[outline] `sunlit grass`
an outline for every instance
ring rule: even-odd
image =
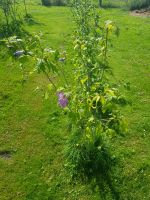
[[[74,200],[78,199],[85,200],[98,200],[103,199],[99,191],[99,187],[95,181],[91,183],[85,183],[77,182],[75,185],[70,181],[69,176],[64,170],[64,150],[66,145],[66,141],[70,133],[67,128],[67,117],[62,114],[60,109],[57,105],[57,101],[55,93],[52,94],[49,100],[44,100],[41,92],[37,94],[34,89],[45,81],[43,77],[31,77],[29,81],[23,86],[21,84],[21,72],[18,65],[13,61],[9,57],[1,45],[0,73],[0,151],[10,151],[10,158],[0,156],[0,199],[5,200],[11,199],[14,200],[63,200],[61,199]],[[130,16],[128,12],[116,9],[101,10],[102,15],[101,20],[103,21],[109,19],[115,21],[120,29],[120,34],[119,38],[112,37],[112,47],[110,44],[110,64],[113,68],[114,74],[114,81],[121,84],[123,82],[130,83],[131,87],[130,91],[123,91],[131,103],[122,111],[125,115],[129,123],[129,130],[128,134],[119,138],[115,138],[112,147],[113,154],[119,159],[119,163],[114,170],[114,186],[120,195],[120,199],[135,199],[139,200],[143,199],[150,200],[150,163],[149,154],[150,144],[149,105],[150,101],[149,97],[150,91],[149,79],[150,75],[149,58],[149,37],[150,19]],[[49,47],[65,49],[69,50],[68,57],[72,57],[71,42],[71,34],[73,30],[73,22],[69,8],[55,7],[47,8],[39,6],[30,6],[29,9],[36,23],[24,26],[30,32],[37,32],[41,31],[43,34],[44,45]],[[107,199],[113,199],[110,189],[106,185],[104,192]],[[66,68],[71,77],[73,66],[68,63]],[[72,78],[68,79],[72,84]],[[29,67],[33,63],[29,63]]]

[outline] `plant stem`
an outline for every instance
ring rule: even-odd
[[[44,72],[46,76],[49,81],[53,86],[55,89],[56,91],[57,89],[57,88],[51,79],[46,71]]]

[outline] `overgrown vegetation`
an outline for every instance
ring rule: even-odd
[[[150,1],[148,0],[131,0],[130,6],[130,10],[134,10],[138,9],[147,8],[150,6]]]
[[[98,1],[94,0],[95,4],[98,5],[103,8],[122,8],[132,10],[140,9],[144,8],[148,8],[150,5],[150,1],[148,0],[105,0],[101,1],[101,0]]]
[[[0,14],[2,15],[1,18],[2,19],[0,23],[0,27],[1,37],[7,37],[11,35],[17,34],[18,36],[23,30],[23,19],[24,17],[27,18],[29,17],[27,10],[27,7],[26,0],[23,1],[23,7],[24,7],[22,12],[21,14],[20,5],[20,1],[5,0],[1,0],[0,3]]]
[[[42,0],[42,5],[47,6],[63,6],[67,4],[67,1],[65,0]]]
[[[20,29],[21,21],[20,23],[19,16],[17,10],[17,6],[16,2],[8,0],[4,0],[0,1],[0,7],[3,13],[4,21],[3,23],[3,20],[1,26],[0,24],[1,32],[2,34],[7,36],[11,33],[16,32]]]

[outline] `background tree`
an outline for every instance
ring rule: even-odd
[[[101,8],[102,4],[102,0],[99,0],[99,5]]]

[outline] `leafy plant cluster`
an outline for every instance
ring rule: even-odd
[[[10,38],[5,41],[12,55],[21,62],[20,66],[26,76],[26,70],[23,64],[32,58],[35,65],[34,69],[27,73],[31,75],[35,72],[44,74],[49,82],[46,86],[45,98],[49,99],[49,92],[53,87],[58,99],[58,103],[68,115],[69,123],[69,130],[70,137],[66,151],[66,166],[70,171],[73,176],[78,174],[83,175],[92,175],[96,172],[101,172],[101,174],[106,174],[111,168],[113,159],[109,151],[109,146],[111,146],[111,141],[113,137],[126,131],[126,124],[122,116],[119,111],[119,106],[124,104],[125,100],[120,93],[117,87],[114,86],[108,78],[112,72],[108,62],[108,51],[110,35],[114,33],[118,34],[118,29],[112,21],[106,21],[102,27],[100,23],[100,12],[95,8],[90,0],[74,0],[72,7],[73,14],[76,25],[76,30],[74,34],[74,54],[72,60],[74,67],[74,85],[69,84],[63,67],[66,59],[66,52],[61,52],[48,48],[43,48],[41,42],[40,35],[36,35],[22,39],[17,38],[16,36]],[[62,79],[63,87],[59,88],[56,82],[60,79]],[[55,75],[58,79],[53,79]]]
[[[63,89],[68,83],[67,78],[66,78],[64,66],[66,58],[66,52],[64,51],[61,52],[57,50],[54,50],[51,48],[44,47],[42,44],[42,35],[40,32],[39,34],[29,35],[24,35],[24,38],[22,38],[15,36],[10,37],[6,39],[2,40],[6,45],[9,50],[10,55],[16,60],[20,62],[20,67],[23,73],[23,82],[27,80],[29,76],[31,76],[34,74],[44,74],[48,81],[47,85],[43,88],[41,89],[45,91],[44,94],[45,98],[48,99],[50,94],[51,90],[53,90],[57,93],[58,89],[58,85],[55,80],[57,77],[57,83],[60,79],[62,81],[60,82],[64,85]],[[26,67],[26,64],[30,62],[34,67],[33,69]]]
[[[2,19],[4,20],[1,20],[0,28],[1,36],[7,37],[13,34],[19,34],[20,30],[21,30],[22,22],[21,16],[19,12],[20,9],[19,4],[20,6],[20,1],[14,0],[16,1],[10,0],[0,0],[0,11],[2,11]],[[25,16],[27,17],[28,15],[27,11],[26,0],[23,0],[24,10]]]

